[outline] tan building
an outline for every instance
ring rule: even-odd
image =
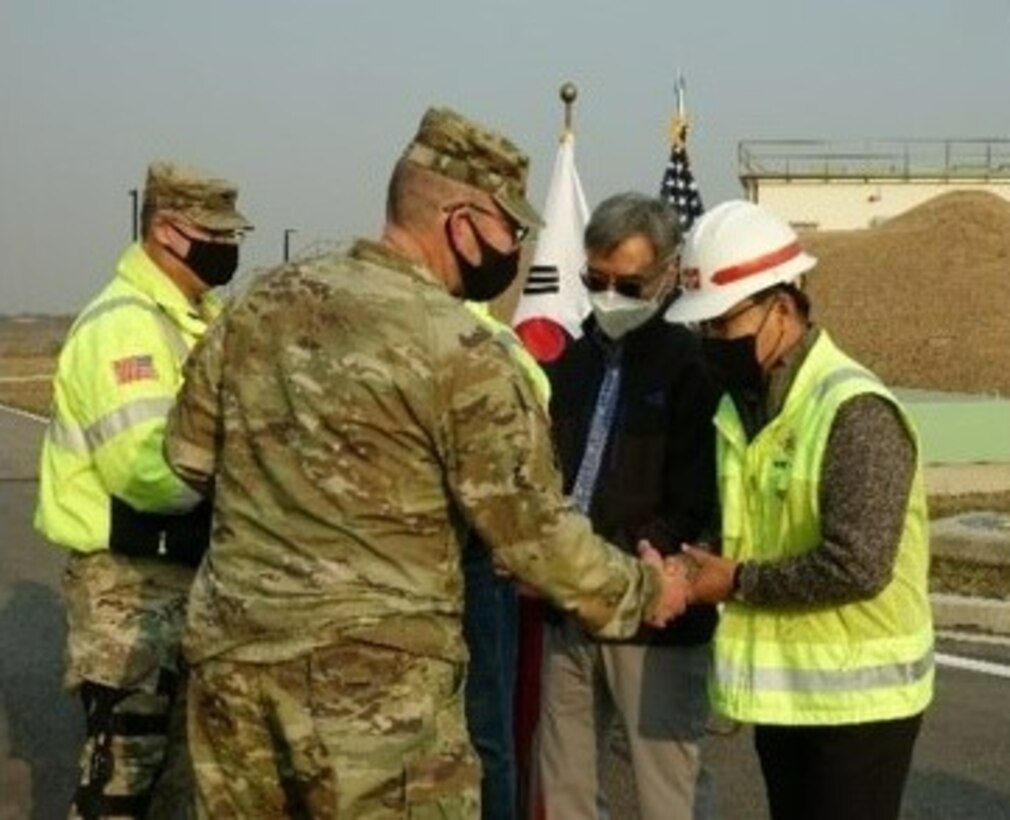
[[[1010,201],[1010,139],[968,139],[964,140],[887,140],[852,142],[800,140],[749,140],[738,143],[738,173],[747,198],[772,209],[799,230],[836,230],[859,229],[875,226],[940,194],[955,190],[987,191]]]

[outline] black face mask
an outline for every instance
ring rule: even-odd
[[[239,245],[232,243],[210,242],[193,238],[183,234],[190,243],[189,251],[184,256],[179,254],[170,246],[166,246],[170,252],[186,265],[202,281],[211,288],[227,284],[233,277],[238,265]]]
[[[520,248],[503,253],[487,242],[471,220],[467,217],[477,241],[481,254],[480,263],[476,265],[469,262],[457,249],[451,233],[448,219],[445,224],[448,241],[459,269],[464,299],[475,302],[488,302],[505,292],[518,275]]]
[[[756,333],[731,339],[702,338],[702,347],[705,358],[713,367],[725,390],[760,391],[763,385],[763,374],[756,355]]]
[[[775,306],[774,300],[768,306],[755,333],[731,339],[709,338],[702,338],[703,354],[713,366],[725,389],[729,391],[762,392],[764,388],[764,375],[763,368],[757,357],[757,340]]]

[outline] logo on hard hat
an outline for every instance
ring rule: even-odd
[[[700,269],[696,268],[684,268],[681,272],[681,286],[686,290],[699,290],[701,285]]]

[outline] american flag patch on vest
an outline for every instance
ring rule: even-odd
[[[113,367],[117,384],[121,385],[137,381],[158,378],[153,362],[153,357],[149,354],[132,356],[113,361]]]

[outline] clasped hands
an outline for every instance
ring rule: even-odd
[[[733,578],[737,563],[715,554],[699,546],[683,545],[681,553],[664,557],[647,541],[641,541],[638,545],[639,556],[644,562],[653,566],[661,572],[663,581],[662,593],[657,607],[644,621],[652,627],[663,627],[683,613],[689,605],[697,603],[718,603],[730,597],[733,590]]]

